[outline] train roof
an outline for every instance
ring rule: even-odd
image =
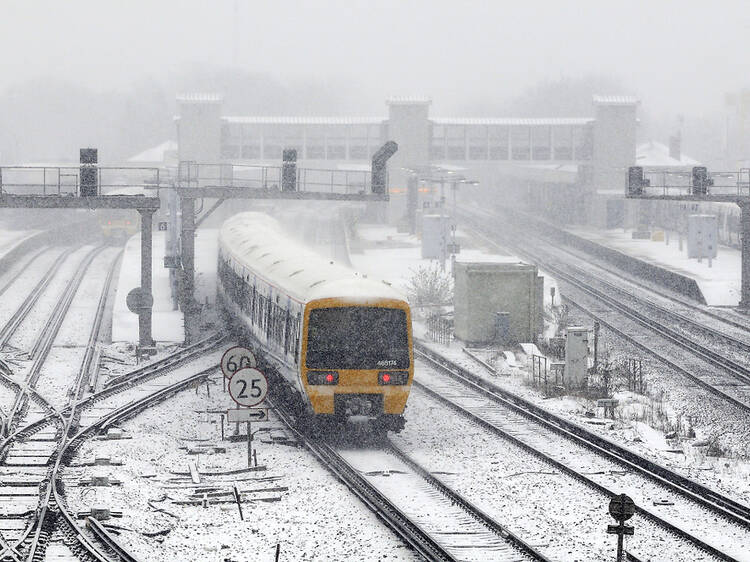
[[[327,298],[340,298],[362,304],[381,299],[405,300],[404,296],[384,281],[369,279],[360,273],[331,260],[325,258],[287,236],[278,222],[267,214],[254,212],[242,212],[224,222],[220,232],[219,243],[223,252],[231,254],[237,264],[261,277],[293,298],[301,302]]]

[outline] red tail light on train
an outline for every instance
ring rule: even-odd
[[[378,375],[378,385],[406,385],[408,381],[409,372],[404,371],[400,372],[380,372]]]
[[[334,385],[338,383],[339,376],[338,372],[332,371],[309,371],[307,375],[308,384],[313,385]]]

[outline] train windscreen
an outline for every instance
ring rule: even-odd
[[[313,309],[310,313],[308,324],[306,362],[307,368],[320,369],[378,369],[382,368],[409,369],[409,356],[406,312],[400,309],[355,306]]]

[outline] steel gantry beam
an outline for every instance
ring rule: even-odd
[[[174,217],[177,204],[181,210],[179,250],[179,260],[175,260],[177,250],[173,245],[168,255],[174,262],[170,267],[180,270],[177,283],[178,293],[177,300],[183,312],[186,344],[198,339],[200,328],[201,305],[195,300],[195,232],[197,227],[226,200],[271,200],[381,202],[389,201],[387,170],[387,161],[398,150],[398,144],[389,140],[373,156],[369,179],[358,174],[353,181],[345,170],[296,169],[296,153],[290,161],[285,158],[282,167],[258,167],[218,163],[180,162],[176,183],[170,189],[170,217]],[[196,199],[213,199],[217,201],[196,221]],[[344,179],[340,181],[335,178],[342,174]]]
[[[141,291],[145,298],[141,303],[138,309],[139,323],[139,349],[151,348],[154,344],[152,336],[152,225],[154,212],[160,208],[160,201],[158,197],[116,195],[118,196],[93,196],[87,197],[60,195],[18,195],[3,193],[0,197],[0,208],[86,209],[90,210],[103,209],[122,209],[139,211],[141,218]]]

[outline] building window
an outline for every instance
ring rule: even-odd
[[[515,126],[511,128],[511,135],[512,157],[513,160],[528,160],[530,157],[530,127],[526,126]]]
[[[242,148],[242,153],[241,157],[244,159],[259,159],[261,154],[260,147],[259,145],[244,145]]]
[[[321,160],[325,158],[325,146],[321,140],[319,144],[309,144],[309,141],[308,141],[306,156],[307,159],[321,159]]]
[[[576,160],[590,160],[592,157],[592,146],[593,128],[588,125],[577,127],[573,127],[573,142]]]
[[[268,159],[281,160],[282,156],[282,147],[280,139],[270,139],[264,144],[263,157],[264,159]]]
[[[531,132],[532,158],[534,160],[549,160],[551,157],[550,130],[550,126],[534,126],[530,128]]]
[[[368,150],[367,145],[351,145],[350,148],[350,159],[360,159],[364,160],[368,159]]]
[[[240,159],[240,147],[237,145],[232,145],[224,144],[222,146],[221,155],[223,159]]]
[[[486,160],[488,156],[487,146],[488,142],[488,132],[486,126],[471,125],[466,127],[468,142],[468,157],[472,160]]]
[[[345,144],[341,141],[337,139],[330,139],[328,140],[334,144],[328,144],[327,148],[326,159],[333,160],[338,160],[345,159],[346,155],[346,149]]]
[[[509,132],[508,127],[502,126],[491,126],[488,128],[489,146],[489,160],[508,160],[508,136]]]

